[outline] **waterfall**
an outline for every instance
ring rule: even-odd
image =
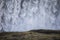
[[[13,32],[11,31],[15,32],[18,31],[19,32],[23,31],[27,31],[35,29],[42,29],[55,30],[60,30],[60,7],[59,9],[60,5],[60,1],[58,0],[0,0],[0,30],[2,30],[2,27],[4,31],[9,32]]]

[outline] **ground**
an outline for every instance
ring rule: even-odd
[[[8,32],[0,33],[0,40],[60,40],[60,34],[58,33],[49,33],[51,34],[47,33],[49,34],[45,33],[42,33],[31,31],[27,32]]]

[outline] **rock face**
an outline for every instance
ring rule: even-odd
[[[3,27],[4,31],[8,32],[15,31],[20,31],[18,32],[22,31],[26,31],[34,29],[47,29],[56,30],[60,30],[60,0],[0,0],[0,29],[1,31]]]

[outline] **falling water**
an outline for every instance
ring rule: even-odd
[[[23,31],[27,31],[35,29],[45,29],[56,30],[60,30],[60,7],[59,9],[60,5],[60,0],[0,0],[0,30],[2,30],[2,29],[7,32],[16,31],[20,32]]]

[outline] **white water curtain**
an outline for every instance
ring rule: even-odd
[[[0,0],[0,32],[3,31],[10,32],[14,32],[19,31],[17,32],[27,31],[35,29],[43,29],[56,30],[60,30],[60,0]]]

